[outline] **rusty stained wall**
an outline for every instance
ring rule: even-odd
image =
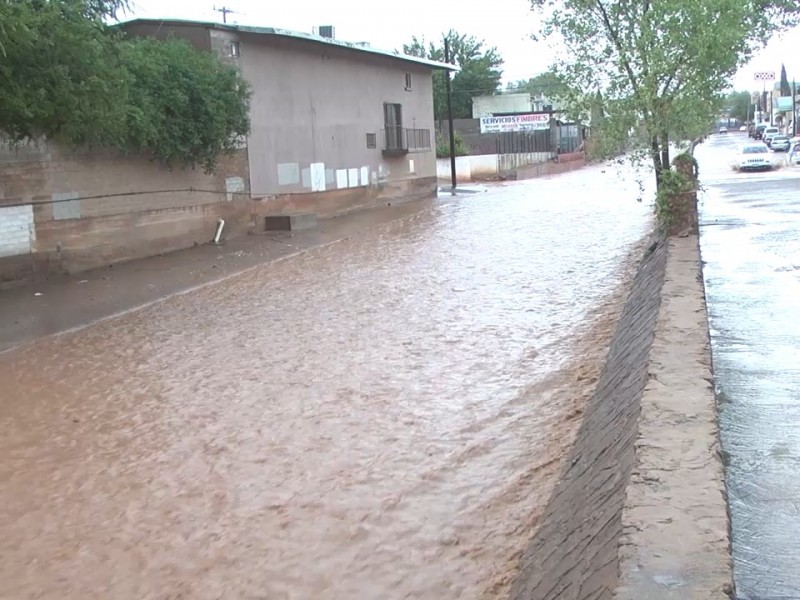
[[[252,34],[239,34],[242,74],[252,85],[251,116],[252,128],[247,143],[251,168],[251,187],[254,197],[299,192],[340,190],[396,181],[436,177],[432,76],[430,68],[387,57],[369,55],[356,50],[292,39]],[[384,103],[401,103],[403,127],[429,130],[431,149],[396,157],[384,156],[381,149],[384,120]],[[367,148],[367,133],[375,134],[377,148]],[[406,73],[411,75],[412,89],[406,90]]]

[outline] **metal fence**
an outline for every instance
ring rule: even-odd
[[[508,132],[497,134],[496,145],[496,154],[510,154],[544,152],[550,152],[554,151],[552,141],[551,131],[549,129],[538,131]]]
[[[470,155],[501,154],[499,155],[541,152],[545,152],[562,154],[576,152],[582,148],[586,135],[586,127],[580,124],[560,123],[549,129],[537,131],[531,131],[496,133],[480,133],[478,119],[455,119],[455,130],[470,150]],[[447,140],[447,121],[436,121],[436,133]]]

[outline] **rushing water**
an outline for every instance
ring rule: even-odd
[[[42,340],[0,356],[0,523],[0,598],[234,598],[303,599],[480,598],[516,557],[525,525],[554,482],[542,479],[540,467],[559,458],[554,426],[565,415],[541,381],[566,358],[589,310],[614,289],[623,257],[649,227],[651,207],[634,201],[639,192],[630,171],[595,167],[559,177],[489,187],[486,192],[443,201],[401,220],[381,224],[352,237],[81,330]]]
[[[800,597],[800,459],[800,317],[798,313],[800,293],[800,168],[785,168],[765,174],[735,174],[728,165],[737,145],[747,137],[734,134],[724,138],[715,135],[698,153],[705,192],[701,214],[701,237],[717,389],[719,396],[721,438],[725,455],[733,538],[734,573],[738,598],[745,600],[787,599]]]

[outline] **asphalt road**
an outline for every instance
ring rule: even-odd
[[[800,167],[784,166],[767,173],[737,173],[730,166],[738,145],[747,140],[745,134],[714,135],[696,150],[701,174],[701,244],[720,414],[719,419],[729,495],[733,537],[734,574],[738,600],[800,599],[800,384]],[[783,155],[775,154],[776,162],[782,162]]]

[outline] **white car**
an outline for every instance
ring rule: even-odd
[[[741,171],[771,170],[773,168],[772,157],[768,147],[762,143],[751,143],[742,146],[736,159],[735,164],[736,168]]]
[[[779,127],[766,127],[762,135],[762,140],[769,146],[772,137],[779,134]]]
[[[742,125],[739,129],[740,132],[744,132],[748,131],[748,127],[746,125]]]

